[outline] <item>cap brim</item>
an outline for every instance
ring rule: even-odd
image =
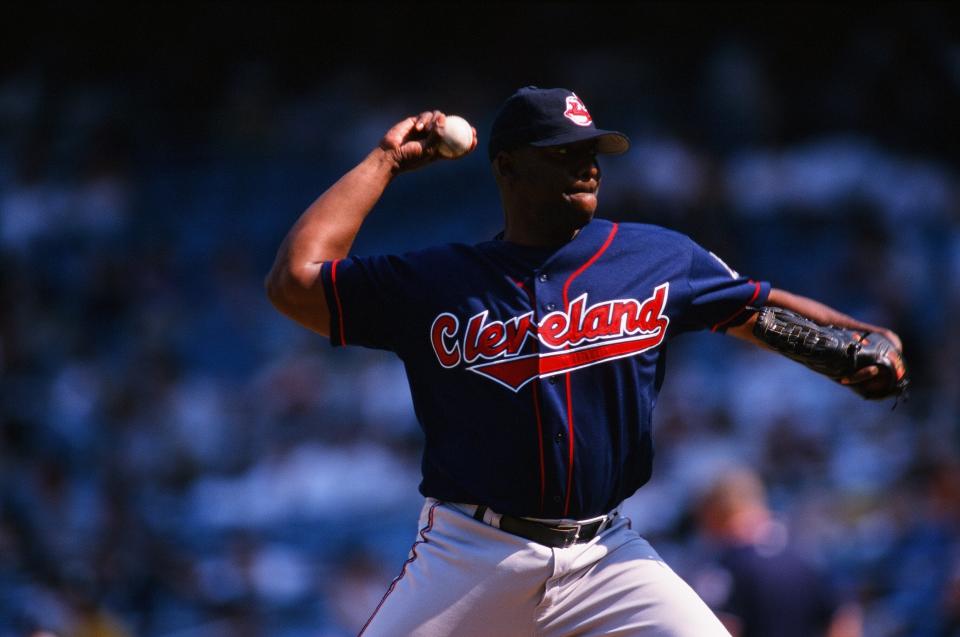
[[[623,133],[593,128],[585,128],[583,129],[567,131],[560,135],[550,138],[529,143],[529,145],[537,147],[546,147],[564,145],[592,139],[598,140],[597,152],[603,154],[621,154],[627,151],[630,145],[629,139]]]

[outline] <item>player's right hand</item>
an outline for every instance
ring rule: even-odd
[[[394,163],[396,173],[414,170],[439,159],[447,159],[438,152],[440,138],[436,128],[444,124],[446,116],[442,111],[426,111],[417,116],[408,117],[395,125],[386,133],[378,146],[389,155]],[[473,142],[469,151],[461,157],[473,151],[477,145],[477,132],[473,128]]]

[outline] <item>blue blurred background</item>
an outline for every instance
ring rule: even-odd
[[[398,571],[416,531],[420,438],[401,365],[387,353],[337,350],[274,312],[262,291],[264,276],[287,229],[313,198],[362,158],[394,121],[431,107],[463,115],[484,135],[500,102],[521,85],[564,86],[578,91],[601,126],[625,131],[634,142],[628,155],[603,160],[602,217],[662,224],[686,232],[740,271],[899,332],[915,377],[909,403],[870,403],[790,362],[714,334],[676,340],[656,421],[655,478],[626,504],[626,512],[680,574],[695,582],[708,549],[694,519],[695,502],[723,468],[744,464],[758,471],[792,544],[861,610],[867,636],[960,636],[960,142],[960,42],[957,15],[947,4],[821,5],[574,4],[378,5],[161,4],[107,8],[84,4],[5,9],[0,43],[0,637],[41,634],[162,637],[354,635]],[[354,245],[358,254],[401,251],[440,242],[486,240],[501,228],[498,197],[483,151],[397,179]]]

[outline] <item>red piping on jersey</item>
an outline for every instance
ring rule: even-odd
[[[545,464],[542,419],[539,403],[540,402],[539,391],[539,378],[535,378],[532,387],[534,409],[537,428],[540,479],[539,506],[541,513],[544,509],[545,487]],[[510,279],[514,284],[526,293],[533,309],[537,308],[533,290],[528,290],[521,281]],[[538,341],[535,340],[533,345],[535,354],[539,352]]]
[[[532,386],[534,407],[537,426],[539,456],[540,474],[540,495],[539,504],[541,513],[544,507],[545,487],[545,467],[543,437],[542,421],[539,404],[539,379],[536,378]]]
[[[341,346],[345,345],[345,334],[342,307],[336,283],[336,274],[337,264],[343,259],[337,259],[332,262],[331,267],[331,278],[338,317],[340,344]]]
[[[568,472],[563,516],[567,517],[569,510],[574,458],[574,424],[572,402],[571,380],[569,371],[566,375],[566,382],[568,425]],[[569,307],[568,293],[572,282],[585,271],[604,253],[611,243],[618,230],[618,224],[614,223],[606,240],[596,253],[578,269],[570,275],[564,285],[562,295],[563,305],[566,311]]]
[[[579,276],[595,262],[605,251],[609,246],[618,230],[618,224],[614,223],[608,236],[604,243],[596,253],[585,263],[569,277],[565,283],[563,290],[563,301],[565,308],[568,304],[568,294],[569,288],[573,280]]]
[[[567,399],[568,425],[568,469],[563,517],[567,517],[569,510],[570,497],[572,489],[572,480],[574,456],[574,429],[572,399],[571,380],[569,372],[565,374]]]
[[[759,296],[761,289],[761,283],[752,280],[748,280],[749,282],[754,284],[755,288],[752,296],[748,302],[728,318],[715,324],[711,329],[711,332],[715,332],[722,327],[738,318],[746,308],[753,304],[753,303]]]
[[[441,502],[435,502],[428,511],[428,521],[426,525],[419,533],[421,539],[416,541],[411,548],[411,556],[404,562],[401,572],[391,583],[388,589],[375,609],[370,617],[359,632],[357,637],[361,637],[375,617],[389,596],[395,589],[400,580],[404,577],[408,566],[418,557],[417,548],[420,544],[428,543],[429,541],[425,534],[432,530],[434,522],[434,511]]]

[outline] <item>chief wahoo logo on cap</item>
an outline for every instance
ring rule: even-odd
[[[576,94],[572,94],[566,98],[566,109],[563,115],[579,126],[588,126],[592,123],[592,119],[586,107]]]

